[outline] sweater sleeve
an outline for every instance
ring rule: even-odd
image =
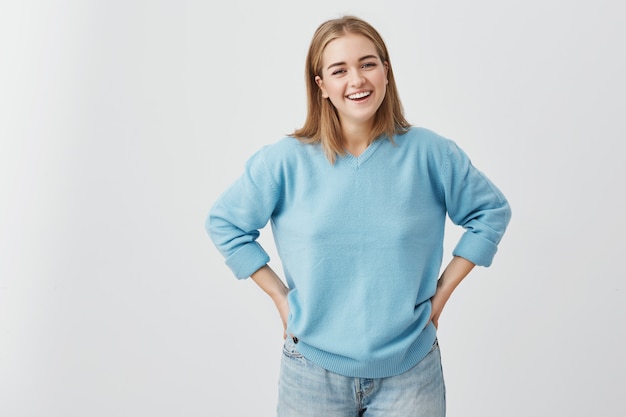
[[[444,193],[448,214],[453,223],[462,226],[465,230],[453,251],[453,255],[462,257],[477,265],[486,266],[491,265],[499,243],[511,218],[511,209],[506,199],[499,189],[481,172],[473,166],[467,155],[454,143],[454,142],[448,141],[447,156],[443,171]]]
[[[238,279],[247,278],[269,261],[269,256],[257,241],[260,234],[259,230],[267,224],[273,212],[279,198],[278,188],[273,181],[266,167],[262,149],[251,157],[246,164],[245,172],[221,195],[211,208],[205,226],[210,237],[215,245],[225,258],[227,265]]]

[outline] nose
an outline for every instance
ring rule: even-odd
[[[350,83],[351,87],[357,88],[364,84],[365,80],[363,76],[357,71],[353,71],[350,78]]]

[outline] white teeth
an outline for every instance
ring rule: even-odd
[[[350,99],[358,99],[369,96],[372,93],[370,92],[362,92],[358,93],[352,94],[347,97]]]

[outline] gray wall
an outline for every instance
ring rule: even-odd
[[[3,1],[0,11],[0,416],[268,416],[274,413],[282,328],[270,300],[250,281],[236,282],[202,229],[209,206],[243,169],[244,162],[255,150],[300,126],[305,116],[304,59],[311,35],[321,21],[351,12],[376,25],[387,42],[408,120],[454,139],[509,198],[515,215],[492,268],[475,270],[453,296],[439,323],[450,416],[615,415],[621,408],[626,307],[623,268],[625,221],[623,146],[626,87],[623,45],[626,31],[617,1],[362,1],[321,0],[304,3],[289,1],[62,1]],[[453,228],[445,245],[451,249],[460,232]],[[261,241],[275,254],[268,232]]]

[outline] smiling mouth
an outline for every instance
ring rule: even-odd
[[[355,93],[347,96],[348,99],[355,101],[361,100],[366,98],[370,96],[372,92],[370,91],[365,91],[363,92]]]

